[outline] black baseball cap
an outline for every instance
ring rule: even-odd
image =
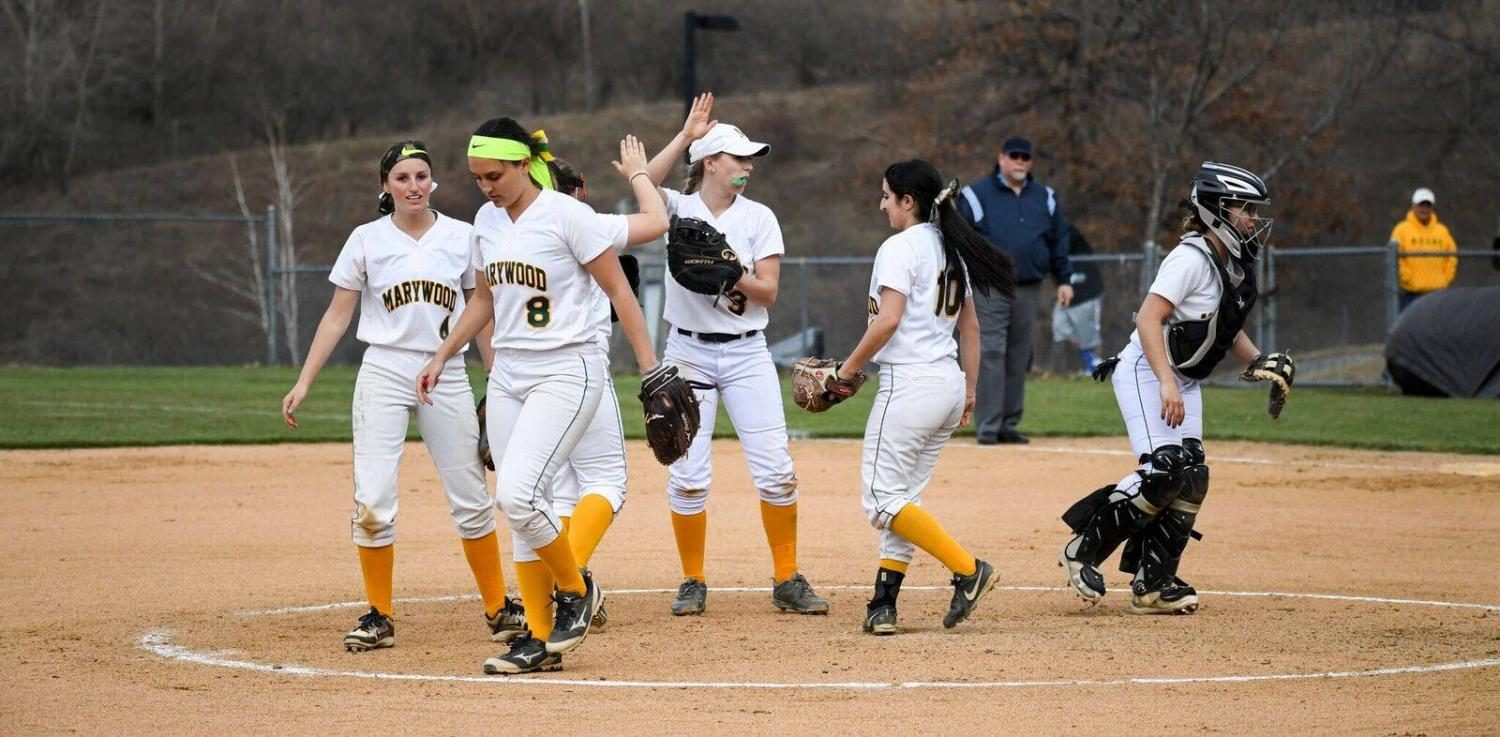
[[[1006,139],[1002,147],[1002,153],[1024,153],[1030,155],[1033,153],[1031,143],[1027,138],[1017,136]]]

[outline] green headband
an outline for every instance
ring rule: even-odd
[[[528,171],[531,177],[545,189],[555,189],[549,168],[540,155],[534,157],[528,144],[510,139],[475,135],[471,137],[467,156],[505,161],[520,161],[530,159]]]
[[[409,158],[418,154],[427,155],[426,151],[419,148],[408,146],[404,146],[401,151],[399,159]]]

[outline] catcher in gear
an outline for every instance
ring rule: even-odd
[[[1095,490],[1066,511],[1062,518],[1074,534],[1060,550],[1059,563],[1067,570],[1069,583],[1088,604],[1096,603],[1107,590],[1099,567],[1123,542],[1120,569],[1133,575],[1130,611],[1139,614],[1188,614],[1200,604],[1196,590],[1178,577],[1179,564],[1208,491],[1210,474],[1202,439],[1204,406],[1200,384],[1227,355],[1250,365],[1241,378],[1272,383],[1269,411],[1273,419],[1282,411],[1295,372],[1286,354],[1262,355],[1242,328],[1258,296],[1254,264],[1270,233],[1271,221],[1263,215],[1271,200],[1262,178],[1240,167],[1205,161],[1191,181],[1180,242],[1166,256],[1138,312],[1129,344],[1117,357],[1101,363],[1093,375],[1100,381],[1111,380],[1139,466],[1120,481]]]
[[[793,401],[800,407],[810,412],[819,413],[853,396],[867,380],[866,373],[856,371],[850,378],[842,378],[839,372],[840,364],[830,359],[806,357],[794,362],[792,377]]]
[[[738,283],[746,272],[734,250],[728,245],[724,235],[704,220],[691,217],[673,217],[668,233],[667,252],[669,270],[675,281],[689,291],[700,294],[722,296]]]
[[[958,182],[945,183],[929,162],[914,160],[894,163],[885,170],[880,209],[896,232],[878,250],[867,296],[868,327],[845,362],[819,361],[794,375],[795,400],[810,411],[846,398],[857,390],[863,376],[849,371],[872,360],[880,365],[880,379],[865,431],[861,473],[861,498],[868,520],[877,531],[879,562],[862,629],[869,634],[888,635],[898,632],[897,600],[904,577],[917,547],[930,554],[951,571],[954,594],[942,624],[949,629],[967,618],[997,581],[996,568],[963,548],[921,504],[921,495],[930,484],[939,454],[957,428],[967,424],[973,411],[980,356],[979,321],[969,285],[995,296],[1014,296],[1014,267],[1005,253],[989,246],[958,214],[954,203]]]

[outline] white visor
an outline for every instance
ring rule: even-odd
[[[728,153],[735,156],[757,157],[769,154],[770,148],[768,144],[752,141],[736,126],[718,122],[704,136],[689,146],[689,161],[694,164],[707,157],[720,153]]]

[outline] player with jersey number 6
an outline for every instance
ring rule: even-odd
[[[691,291],[675,278],[665,284],[665,317],[670,326],[665,352],[666,361],[679,365],[697,392],[701,421],[686,457],[670,466],[668,492],[673,528],[684,577],[670,611],[676,616],[703,614],[708,591],[704,563],[707,533],[706,505],[711,484],[712,434],[721,398],[738,436],[760,499],[761,518],[773,558],[773,605],[781,610],[807,614],[827,614],[829,606],[799,571],[797,560],[797,480],[792,463],[778,377],[763,332],[777,297],[784,244],[777,217],[769,208],[744,196],[757,159],[770,153],[770,145],[750,140],[738,127],[709,119],[714,97],[708,92],[695,100],[680,133],[649,162],[652,181],[660,185],[686,150],[690,166],[684,191],[663,189],[669,214],[688,231],[724,238],[741,276],[712,295]]]
[[[996,568],[967,551],[921,505],[923,492],[930,483],[939,454],[956,429],[969,423],[974,408],[980,356],[980,328],[970,286],[992,296],[1014,296],[1015,270],[1007,254],[992,247],[960,217],[953,201],[960,188],[956,179],[945,185],[937,169],[924,160],[908,160],[889,165],[884,174],[879,208],[896,233],[879,246],[867,296],[868,323],[864,335],[846,360],[835,366],[832,382],[837,382],[872,360],[879,365],[879,386],[865,430],[861,470],[861,497],[868,520],[878,531],[879,564],[863,627],[865,632],[882,636],[898,632],[897,598],[916,547],[930,554],[951,571],[954,593],[942,626],[950,628],[965,620],[996,583]]]
[[[603,227],[590,207],[555,190],[538,141],[512,118],[495,118],[481,125],[468,142],[468,164],[476,182],[489,201],[476,212],[471,262],[478,275],[472,309],[465,313],[418,377],[417,394],[424,401],[447,381],[441,366],[488,322],[493,321],[494,362],[487,383],[487,430],[498,473],[495,497],[513,532],[514,555],[521,561],[536,557],[555,585],[551,618],[530,592],[531,582],[521,580],[530,633],[523,635],[507,654],[485,660],[484,672],[506,674],[560,669],[561,656],[584,641],[604,594],[578,564],[551,497],[553,477],[575,449],[601,402],[607,367],[597,344],[599,331],[593,317],[593,289],[596,282],[614,306],[647,384],[676,369],[657,362],[642,314]],[[648,175],[642,170],[630,176],[645,179]]]
[[[433,183],[430,157],[421,141],[409,140],[393,145],[380,160],[380,218],[353,230],[329,275],[336,291],[317,329],[297,383],[282,401],[284,420],[291,429],[298,426],[295,413],[359,307],[358,339],[368,344],[356,379],[353,401],[354,510],[352,527],[370,610],[344,639],[344,647],[352,653],[395,645],[392,600],[398,470],[411,414],[415,415],[425,443],[437,467],[466,556],[481,592],[492,639],[506,642],[521,630],[521,606],[506,597],[493,511],[482,467],[475,451],[479,432],[461,350],[456,349],[437,367],[446,381],[425,403],[419,402],[412,384],[462,314],[476,284],[470,262],[471,226],[428,208]]]
[[[1070,585],[1090,605],[1107,593],[1099,567],[1122,542],[1121,571],[1133,574],[1129,611],[1138,614],[1190,614],[1200,605],[1196,590],[1177,576],[1178,567],[1209,487],[1209,468],[1202,440],[1204,408],[1201,384],[1227,354],[1249,365],[1241,379],[1271,382],[1270,416],[1278,417],[1295,373],[1291,359],[1284,354],[1262,355],[1242,328],[1258,296],[1254,263],[1269,237],[1272,221],[1263,215],[1271,200],[1263,179],[1242,167],[1204,161],[1191,182],[1180,242],[1166,255],[1137,315],[1129,344],[1117,357],[1102,362],[1093,374],[1100,382],[1110,378],[1138,466],[1121,481],[1099,488],[1069,508],[1062,518],[1074,533],[1059,553],[1059,564],[1067,570]]]

